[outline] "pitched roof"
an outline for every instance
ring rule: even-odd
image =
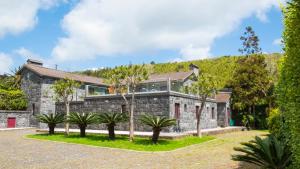
[[[76,81],[93,84],[98,85],[106,85],[103,80],[103,79],[79,74],[67,72],[59,70],[53,69],[48,68],[37,65],[31,64],[25,64],[22,69],[26,68],[36,73],[41,76],[45,76],[50,77],[61,79],[65,78],[69,78]]]
[[[170,77],[170,80],[182,80],[182,81],[186,79],[192,75],[193,73],[193,71],[189,71],[187,72],[175,72],[160,74],[154,74],[150,75],[148,80],[143,81],[143,83],[154,82],[158,82],[168,80]]]
[[[216,102],[223,103],[230,101],[231,96],[231,92],[219,92],[218,94],[217,92],[216,98]]]

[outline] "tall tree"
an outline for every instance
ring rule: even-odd
[[[77,82],[71,79],[65,78],[67,79],[56,80],[52,87],[53,90],[55,95],[54,97],[56,101],[61,101],[63,102],[65,106],[66,116],[67,120],[68,120],[70,112],[70,103],[73,99],[73,96],[76,89],[77,88],[79,87],[80,83]],[[66,121],[65,126],[65,134],[68,135],[69,135],[69,123],[70,122]]]
[[[242,59],[239,67],[236,71],[233,79],[231,82],[231,86],[233,90],[233,105],[235,109],[241,110],[248,109],[248,114],[253,114],[255,117],[255,106],[260,103],[266,103],[267,96],[270,86],[270,81],[268,72],[266,69],[266,64],[263,56],[259,55],[253,55],[248,58]]]
[[[130,134],[130,141],[133,141],[134,135],[134,117],[135,99],[135,93],[137,85],[141,83],[143,80],[147,80],[149,75],[147,69],[146,69],[144,64],[142,65],[130,65],[127,67],[121,67],[121,69],[124,74],[124,79],[126,84],[128,88],[131,93],[131,97],[130,116],[129,122]]]
[[[293,155],[293,168],[300,168],[300,133],[299,135],[300,127],[300,111],[300,84],[300,56],[299,58],[300,50],[300,0],[290,0],[287,4],[283,11],[284,15],[284,21],[285,29],[283,34],[284,48],[285,53],[286,57],[282,65],[281,70],[278,87],[279,101],[279,105],[284,119],[284,123],[287,127],[283,133],[288,133],[289,139],[287,139],[291,147]]]
[[[242,44],[242,48],[238,50],[247,57],[242,58],[238,61],[239,65],[234,74],[230,84],[233,90],[233,105],[235,109],[242,110],[248,108],[248,114],[253,114],[255,117],[255,107],[258,103],[265,102],[267,97],[270,86],[270,79],[268,70],[266,69],[267,65],[264,57],[261,53],[261,49],[259,46],[259,38],[255,34],[254,30],[250,27],[246,27],[246,30],[243,36],[241,36]]]
[[[246,30],[242,36],[241,35],[240,39],[242,42],[242,48],[239,49],[239,52],[248,56],[252,54],[256,54],[261,53],[261,48],[259,46],[259,39],[257,35],[256,35],[254,30],[253,30],[251,26],[247,26],[246,29]]]
[[[205,105],[206,101],[209,96],[211,96],[216,93],[219,88],[221,87],[220,84],[219,80],[216,77],[206,73],[200,73],[198,77],[196,82],[192,84],[191,88],[190,86],[190,91],[195,94],[198,95],[199,98],[201,103],[199,112],[196,112],[197,124],[197,136],[200,137],[201,137],[201,124],[200,126],[201,115]]]

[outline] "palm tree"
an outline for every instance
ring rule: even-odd
[[[36,117],[38,121],[44,123],[48,124],[49,130],[49,135],[50,135],[54,134],[54,130],[57,124],[64,122],[64,115],[62,114],[52,114],[52,113],[48,115],[47,114],[37,115]]]
[[[125,114],[121,113],[102,113],[99,115],[99,119],[100,123],[102,123],[106,124],[109,134],[109,138],[110,140],[114,140],[115,139],[115,135],[114,128],[116,125],[118,123],[127,121],[128,117]]]
[[[153,131],[152,140],[153,143],[156,144],[158,140],[160,132],[162,129],[162,128],[174,125],[176,124],[176,119],[169,119],[166,117],[153,116],[147,115],[143,115],[140,120],[142,120],[140,121],[146,125],[151,126]]]
[[[72,124],[77,124],[80,129],[80,137],[85,137],[86,135],[86,129],[87,125],[96,123],[98,119],[97,118],[96,114],[92,113],[81,113],[83,114],[76,112],[72,112],[69,117],[68,122]]]
[[[292,156],[291,157],[291,152],[286,144],[279,140],[273,135],[269,135],[265,138],[261,138],[257,136],[256,135],[255,139],[245,143],[241,143],[241,144],[246,147],[235,147],[234,150],[240,152],[245,153],[243,154],[234,155],[233,154],[232,159],[236,161],[241,161],[251,163],[261,167],[261,168],[276,169],[284,169],[290,164]]]

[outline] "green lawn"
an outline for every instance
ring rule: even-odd
[[[210,136],[204,136],[201,138],[190,136],[179,139],[174,140],[164,139],[159,140],[158,144],[152,144],[150,138],[140,137],[135,137],[134,142],[129,142],[127,136],[116,136],[116,140],[112,141],[108,140],[107,135],[93,134],[89,134],[84,138],[80,138],[78,134],[71,133],[67,138],[62,134],[57,134],[53,135],[43,134],[28,135],[25,137],[31,138],[38,139],[55,141],[71,143],[90,145],[102,147],[108,147],[124,149],[128,149],[142,151],[168,151],[187,146],[202,143],[214,139],[214,137]]]

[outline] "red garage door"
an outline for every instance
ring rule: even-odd
[[[7,128],[15,128],[16,126],[16,118],[14,117],[9,117],[7,120]]]

